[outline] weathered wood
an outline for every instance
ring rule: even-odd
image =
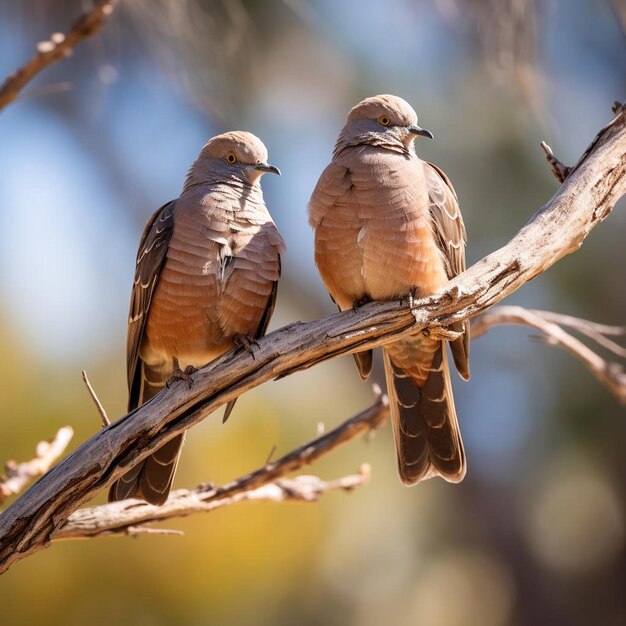
[[[295,500],[313,501],[318,499],[324,491],[336,489],[351,490],[366,483],[369,478],[369,466],[364,465],[359,473],[324,482],[316,476],[301,476],[287,480],[285,476],[313,463],[339,446],[380,427],[389,417],[388,399],[378,391],[378,399],[373,405],[344,422],[334,429],[302,445],[275,461],[269,462],[257,470],[219,487],[203,485],[191,490],[182,489],[172,492],[165,503],[158,507],[136,500],[127,500],[75,511],[68,519],[52,536],[52,540],[92,537],[115,534],[126,534],[131,527],[136,534],[144,524],[201,512],[210,512],[218,508],[246,500],[263,500],[280,501]]]

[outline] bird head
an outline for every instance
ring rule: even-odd
[[[391,95],[378,95],[363,100],[351,109],[339,138],[338,147],[347,145],[368,144],[410,149],[415,138],[419,136],[434,138],[431,132],[417,125],[417,115],[411,105],[401,98]]]
[[[268,163],[268,153],[267,149],[261,140],[251,133],[244,131],[230,131],[214,137],[206,143],[192,169],[196,181],[204,178],[206,182],[210,180],[235,180],[253,185],[257,184],[263,174],[269,172],[280,175],[280,170],[275,166]]]

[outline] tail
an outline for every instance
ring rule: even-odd
[[[116,501],[131,498],[141,499],[153,505],[162,505],[168,498],[184,439],[184,434],[175,437],[134,467],[111,486],[108,496],[109,501]],[[166,380],[162,380],[161,376],[142,361],[141,368],[141,374],[142,378],[138,406],[144,403],[158,393],[165,384]]]
[[[385,347],[383,351],[385,370],[400,477],[407,487],[434,476],[440,476],[450,483],[462,482],[466,472],[466,461],[452,393],[445,343],[420,337],[410,337]]]

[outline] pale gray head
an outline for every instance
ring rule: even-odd
[[[368,98],[362,101],[353,108],[348,115],[346,123],[340,134],[335,151],[336,153],[347,146],[354,145],[369,144],[388,148],[397,151],[406,152],[410,150],[413,140],[418,136],[433,138],[433,134],[417,125],[418,118],[413,108],[403,99],[393,95],[384,94]]]
[[[207,142],[189,171],[185,188],[200,183],[230,181],[253,185],[257,184],[264,173],[270,172],[280,175],[280,170],[275,166],[268,163],[268,153],[266,147],[260,139],[251,133],[244,131],[230,131],[214,137]]]

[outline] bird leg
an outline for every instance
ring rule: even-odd
[[[243,349],[255,359],[255,356],[253,346],[259,349],[260,345],[255,337],[242,334],[239,334],[234,337],[233,341],[236,348]]]
[[[171,377],[167,380],[166,385],[169,388],[172,383],[178,380],[182,380],[187,382],[189,388],[192,388],[193,380],[190,375],[197,371],[197,368],[191,365],[187,365],[184,370],[181,369],[178,361],[177,357],[173,357],[172,360],[173,365],[173,369]]]

